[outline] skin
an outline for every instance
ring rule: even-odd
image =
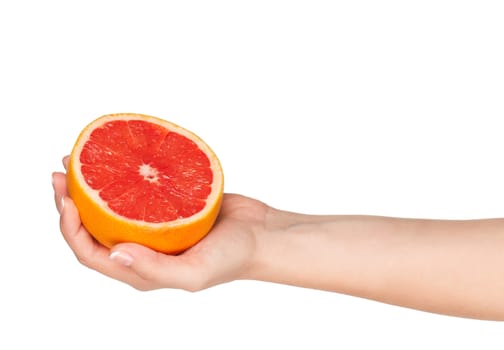
[[[60,227],[64,238],[81,264],[144,291],[162,288],[176,288],[194,292],[219,284],[242,279],[265,281],[336,292],[435,313],[487,320],[504,320],[504,219],[467,220],[463,221],[412,219],[370,216],[315,216],[288,212],[276,209],[254,199],[234,194],[225,194],[220,215],[211,232],[195,246],[178,256],[165,255],[133,243],[121,243],[109,249],[96,242],[81,224],[78,211],[66,191],[65,173],[55,172],[53,176],[55,202],[60,216]],[[63,161],[66,168],[68,160],[66,156]]]

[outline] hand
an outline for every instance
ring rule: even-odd
[[[342,293],[402,306],[444,314],[482,319],[504,320],[504,286],[503,273],[504,219],[469,220],[433,220],[354,215],[335,215],[315,216],[276,210],[258,201],[243,196],[225,194],[220,214],[211,232],[196,245],[178,256],[165,255],[134,243],[118,244],[110,250],[95,241],[81,224],[78,211],[66,190],[65,173],[53,173],[56,204],[61,216],[61,230],[65,239],[81,263],[106,275],[126,283],[140,290],[149,290],[159,288],[176,288],[194,291],[237,279],[253,279]]]
[[[267,214],[270,208],[261,202],[239,195],[225,193],[220,214],[211,232],[196,245],[178,256],[166,255],[134,243],[121,243],[109,249],[97,242],[88,232],[81,223],[78,211],[68,194],[65,173],[55,172],[53,178],[56,206],[60,215],[60,228],[64,238],[75,254],[80,263],[103,274],[128,284],[139,290],[149,290],[161,288],[175,288],[193,291],[204,289],[222,283],[243,278],[252,264],[256,250],[258,232],[264,230]],[[66,170],[69,157],[64,157],[63,162]]]

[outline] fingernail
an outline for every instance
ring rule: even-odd
[[[60,199],[60,213],[62,213],[64,209],[65,205],[65,200],[63,195]]]
[[[109,258],[113,261],[115,261],[120,264],[124,266],[130,266],[133,262],[133,258],[130,254],[120,251],[113,251],[109,256]]]

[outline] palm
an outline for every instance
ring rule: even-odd
[[[268,208],[265,204],[247,197],[231,194],[225,194],[220,214],[212,231],[199,243],[184,253],[180,257],[200,266],[205,272],[206,284],[213,285],[236,279],[248,268],[256,247],[256,233],[264,227],[266,215]]]

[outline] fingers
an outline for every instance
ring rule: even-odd
[[[60,228],[64,238],[81,263],[89,267],[93,267],[93,263],[96,259],[100,260],[104,257],[108,257],[108,250],[95,241],[82,225],[78,211],[68,194],[66,184],[66,177],[64,173],[55,172],[53,175],[53,183],[55,195],[55,200],[56,206],[60,214]],[[66,169],[68,162],[68,156],[62,159]]]
[[[67,196],[68,195],[66,185],[66,179],[65,174],[57,172],[56,172],[52,174],[52,180],[54,191],[54,196],[55,204],[57,209],[60,214],[63,206],[63,197]]]
[[[74,253],[80,263],[85,266],[117,280],[122,281],[139,289],[146,290],[155,288],[150,281],[145,281],[129,268],[120,265],[113,261],[109,257],[109,249],[97,242],[87,231],[82,225],[80,219],[79,214],[72,200],[68,197],[63,197],[63,205],[61,209],[60,228],[65,240]]]
[[[67,156],[63,157],[62,162],[65,169],[69,168],[68,167],[69,159],[70,158],[67,154]]]
[[[54,190],[54,198],[57,210],[61,215],[61,211],[63,204],[62,205],[63,197],[68,196],[66,182],[66,174],[59,172],[54,172],[52,175],[52,182]],[[69,156],[65,156],[62,160],[63,165],[65,169],[67,169],[69,160]]]
[[[93,269],[115,279],[122,281],[143,290],[152,289],[151,283],[145,281],[140,278],[131,270],[117,264],[109,259],[109,250],[94,240],[94,239],[85,229],[82,225],[78,211],[68,194],[66,184],[66,175],[56,171],[52,176],[54,191],[54,196],[56,207],[60,215],[60,230],[65,240],[81,264]],[[68,160],[64,161],[66,165]]]
[[[78,260],[85,266],[96,269],[104,260],[108,258],[108,250],[104,247],[97,243],[81,224],[79,214],[72,200],[68,197],[62,197],[62,204],[60,222],[60,228],[65,240],[75,254]]]
[[[189,291],[197,291],[207,287],[206,275],[202,266],[184,254],[178,256],[174,256],[162,254],[140,245],[131,243],[125,243],[114,246],[110,255],[112,260],[129,268],[145,281],[150,281],[152,285],[158,288],[170,288],[183,289]]]

